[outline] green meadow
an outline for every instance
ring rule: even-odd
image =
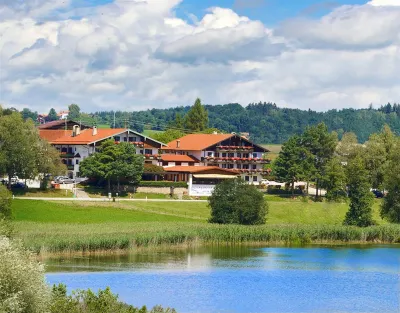
[[[374,204],[374,216],[377,226],[365,228],[345,227],[341,224],[348,207],[347,203],[304,202],[300,200],[285,199],[270,195],[267,224],[262,226],[214,225],[206,223],[210,212],[206,202],[133,202],[123,201],[115,203],[105,202],[82,202],[64,201],[60,202],[27,200],[14,200],[13,205],[15,236],[23,240],[24,244],[34,252],[39,253],[106,251],[124,249],[133,249],[144,246],[213,243],[255,243],[294,244],[347,242],[352,243],[400,243],[400,226],[387,224],[379,218],[379,200]]]

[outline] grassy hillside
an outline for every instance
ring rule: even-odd
[[[279,153],[281,150],[282,145],[280,144],[263,144],[262,146],[269,150],[270,151],[267,155],[267,157],[273,161],[274,160],[278,157]]]

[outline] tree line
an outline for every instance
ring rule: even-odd
[[[400,138],[394,134],[388,125],[384,126],[380,132],[371,134],[367,142],[360,144],[355,133],[345,133],[339,142],[337,132],[329,132],[328,128],[323,122],[315,126],[310,126],[301,134],[290,137],[288,141],[284,143],[278,157],[272,164],[272,173],[277,179],[290,185],[293,193],[295,182],[304,181],[315,184],[316,188],[316,199],[320,198],[318,191],[322,188],[326,190],[326,197],[328,201],[340,201],[345,199],[350,201],[350,207],[344,222],[346,225],[367,226],[374,224],[372,217],[372,207],[374,195],[371,190],[384,190],[385,196],[380,209],[381,217],[395,223],[400,223]]]

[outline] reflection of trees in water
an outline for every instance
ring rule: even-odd
[[[210,267],[215,260],[220,261],[237,260],[265,255],[261,249],[256,248],[243,245],[223,245],[217,245],[174,249],[160,248],[142,249],[138,251],[121,254],[103,255],[71,256],[50,258],[45,261],[48,272],[54,272],[61,271],[65,272],[86,271],[103,271],[122,270],[138,268],[142,269],[151,268],[168,268],[205,267]]]

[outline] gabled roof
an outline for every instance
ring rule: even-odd
[[[235,135],[229,134],[190,134],[180,138],[179,148],[177,146],[177,139],[167,144],[169,147],[164,149],[168,150],[185,150],[200,151],[205,149]]]
[[[56,130],[40,129],[39,134],[42,138],[47,140],[52,144],[79,145],[83,145],[92,144],[121,134],[125,132],[128,132],[142,137],[146,140],[165,146],[165,144],[155,140],[142,134],[136,132],[132,130],[128,129],[118,128],[120,129],[97,129],[97,134],[93,136],[93,129],[87,129],[81,130],[79,135],[72,137],[72,130]]]
[[[165,154],[162,154],[161,156],[161,160],[167,162],[192,162],[199,163],[199,160],[196,158],[192,156],[186,155]]]
[[[217,173],[234,176],[238,176],[238,173],[234,171],[226,169],[221,168],[217,166],[173,166],[171,167],[164,167],[164,170],[167,172],[191,173]]]
[[[65,124],[68,124],[68,129],[69,129],[71,125],[80,125],[81,129],[90,128],[90,126],[81,123],[76,121],[70,120],[55,120],[57,121],[46,122],[48,123],[40,124],[38,127],[38,129],[55,129],[64,130],[65,126]]]

